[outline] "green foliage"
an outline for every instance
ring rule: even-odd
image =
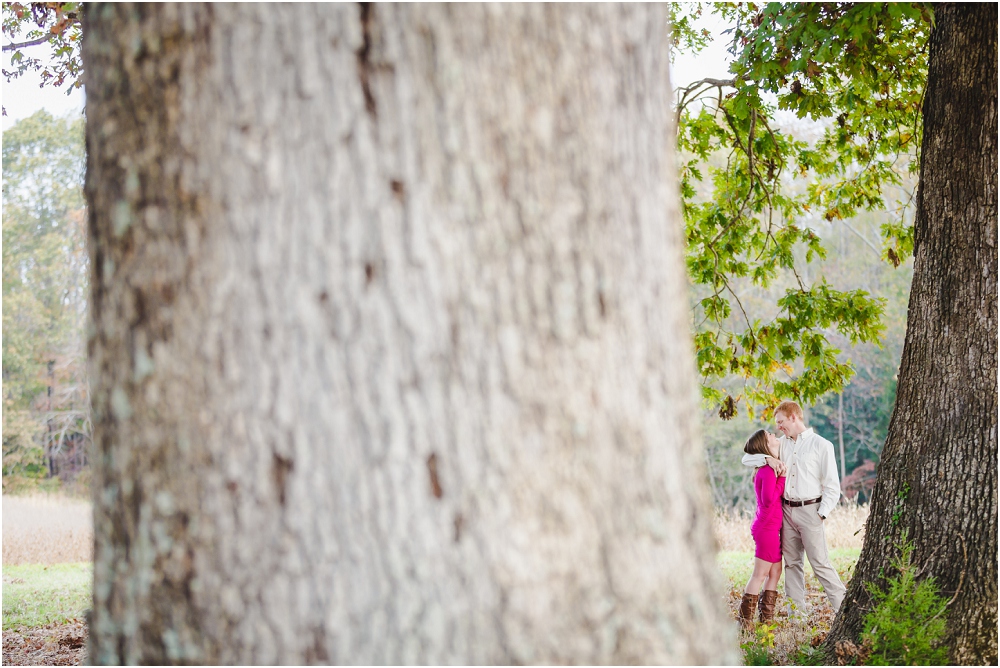
[[[722,6],[722,13],[737,22],[733,43],[739,58],[733,68],[739,80],[752,81],[760,90],[778,97],[778,108],[791,110],[800,118],[835,119],[816,146],[806,151],[797,162],[800,169],[813,169],[819,177],[835,177],[834,181],[810,183],[812,204],[821,207],[827,220],[848,218],[860,209],[879,209],[884,205],[883,190],[887,185],[899,185],[899,160],[906,169],[916,171],[920,161],[907,159],[909,151],[916,158],[922,130],[921,109],[927,71],[927,42],[932,23],[931,3],[769,3],[761,7],[751,4]],[[912,252],[912,236],[895,247],[900,260],[905,258],[907,244]]]
[[[940,594],[934,578],[930,576],[918,581],[918,570],[912,563],[912,546],[905,534],[897,547],[900,553],[890,562],[897,575],[888,579],[884,590],[871,583],[864,583],[871,596],[875,607],[864,617],[861,639],[864,645],[870,645],[871,651],[865,663],[869,665],[944,665],[948,658],[947,648],[943,643],[946,625],[946,602]]]
[[[820,221],[830,223],[899,203],[896,220],[881,227],[885,242],[882,255],[897,266],[912,252],[912,231],[904,221],[913,193],[892,200],[890,190],[901,190],[907,174],[916,170],[921,127],[920,109],[926,74],[926,44],[932,17],[925,4],[771,3],[766,5],[719,3],[715,10],[733,24],[731,80],[706,79],[679,90],[678,119],[681,188],[687,245],[687,269],[700,299],[695,306],[697,363],[704,380],[703,398],[721,407],[720,416],[731,417],[734,403],[745,399],[747,413],[768,415],[783,397],[812,403],[828,392],[840,392],[855,372],[830,341],[831,331],[852,344],[880,342],[886,301],[863,289],[846,290],[804,277],[802,268],[828,253],[817,231]],[[743,302],[747,293],[786,280],[791,282],[776,303],[776,314],[768,318],[750,311]],[[806,120],[821,134],[808,141],[778,126],[779,111]],[[718,382],[734,373],[744,381],[736,400]]]
[[[3,566],[3,630],[21,627],[38,627],[54,622],[64,622],[81,618],[91,602],[92,563],[71,564]]]
[[[39,72],[42,86],[48,85],[61,86],[68,82],[67,94],[83,85],[82,75],[83,69],[81,54],[82,30],[80,21],[83,3],[32,3],[4,2],[2,10],[2,33],[8,41],[3,48],[5,52],[12,51],[10,59],[13,69],[2,71],[8,82],[30,70]],[[25,50],[44,45],[48,46],[48,56],[44,59]]]
[[[72,121],[52,117],[48,112],[40,111],[3,132],[3,330],[3,373],[6,398],[13,399],[15,408],[26,408],[28,401],[44,388],[43,368],[51,354],[78,339],[85,312],[88,262],[85,251],[84,212],[82,185],[84,158],[82,118]]]
[[[773,665],[769,651],[756,642],[752,640],[741,643],[740,646],[744,658],[743,665],[750,666],[768,666]]]
[[[820,666],[829,665],[824,651],[819,645],[815,647],[810,643],[805,643],[798,648],[791,661],[792,665],[805,666]]]
[[[848,472],[865,465],[866,461],[878,463],[887,434],[896,394],[896,383],[895,374],[898,367],[898,356],[878,355],[880,349],[873,354],[852,355],[852,361],[856,368],[860,368],[850,384],[843,389],[845,459]],[[826,395],[810,413],[810,424],[819,432],[829,437],[836,446],[839,418],[838,395]],[[861,501],[867,500],[867,493],[862,493]],[[850,494],[842,479],[845,494]]]
[[[839,335],[831,336],[831,343],[844,349],[843,357],[850,360],[856,373],[843,391],[843,436],[847,477],[840,482],[845,494],[860,492],[859,502],[866,501],[874,483],[873,464],[879,463],[895,401],[898,369],[905,337],[909,291],[913,269],[912,260],[897,267],[880,259],[878,250],[867,239],[876,235],[888,213],[867,213],[857,217],[848,229],[843,223],[831,223],[828,235],[829,257],[819,268],[830,283],[852,288],[867,289],[886,298],[886,308],[881,320],[887,328],[878,345],[865,343],[851,346],[849,340]],[[808,413],[809,424],[837,445],[841,417],[839,395],[827,394]],[[859,468],[858,476],[851,473]]]
[[[851,223],[851,230],[839,222],[824,222],[819,227],[828,251],[827,257],[812,264],[810,270],[844,291],[861,289],[887,298],[882,319],[886,331],[878,343],[851,344],[850,338],[836,331],[828,332],[830,345],[843,351],[836,358],[851,365],[855,373],[843,390],[843,433],[847,477],[840,482],[846,495],[860,491],[859,503],[868,500],[874,481],[874,465],[879,462],[895,400],[897,374],[905,336],[909,288],[913,267],[912,260],[896,268],[880,259],[879,253],[865,238],[875,238],[881,222],[890,214],[875,212],[861,215]],[[708,471],[714,503],[718,507],[754,508],[753,488],[750,478],[752,471],[741,465],[742,446],[748,435],[758,428],[774,428],[758,412],[753,419],[721,420],[714,417],[717,407],[713,410],[705,409],[702,421]],[[840,416],[838,394],[826,393],[806,413],[807,423],[823,436],[832,441],[837,450]],[[742,294],[741,301],[748,311],[766,313],[784,295],[779,284],[770,289]],[[713,384],[732,398],[743,392],[744,379],[741,375],[731,374]],[[803,363],[795,361],[794,368],[801,369]]]
[[[703,15],[704,7],[702,3],[675,3],[668,3],[669,20],[671,28],[671,35],[672,43],[671,58],[675,55],[678,49],[695,53],[700,52],[710,42],[711,32],[704,28],[699,29],[695,27],[696,20]]]
[[[758,623],[755,628],[753,637],[742,642],[740,646],[744,656],[744,665],[753,666],[766,666],[773,665],[771,653],[775,646],[775,634],[776,624]]]
[[[896,502],[893,509],[893,513],[890,520],[890,526],[895,527],[899,526],[902,520],[905,509],[905,503],[911,490],[911,488],[908,482],[904,482],[896,494]],[[905,530],[904,532],[904,542],[905,540]]]

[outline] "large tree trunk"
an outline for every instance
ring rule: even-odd
[[[87,4],[88,177],[93,259],[91,356],[95,417],[96,543],[92,659],[100,663],[713,663],[738,659],[718,576],[701,451],[670,129],[666,19],[661,6],[567,6],[95,5]]]
[[[893,546],[905,530],[914,543],[914,561],[925,575],[933,575],[953,604],[948,609],[948,641],[953,662],[967,664],[996,664],[997,658],[997,169],[997,10],[995,4],[937,5],[936,24],[931,37],[916,229],[915,264],[896,403],[878,473],[865,541],[844,606],[833,626],[828,643],[857,638],[870,600],[862,583],[881,582],[881,569],[888,569]]]

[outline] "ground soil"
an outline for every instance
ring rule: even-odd
[[[3,648],[2,653],[3,665],[32,666],[38,665],[61,666],[84,665],[86,656],[86,647],[88,632],[85,621],[81,619],[65,623],[55,623],[41,627],[3,630]]]

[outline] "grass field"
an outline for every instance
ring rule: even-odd
[[[723,573],[732,585],[742,589],[752,573],[754,560],[752,552],[738,552],[728,551],[718,553],[717,561]],[[844,580],[849,579],[860,553],[860,548],[838,548],[829,550],[832,564]],[[805,570],[807,579],[815,577],[807,558]],[[783,577],[778,590],[783,593],[784,577]]]
[[[80,662],[87,629],[80,621],[91,604],[93,536],[89,503],[57,496],[38,495],[31,497],[3,496],[3,628],[5,632],[4,664],[38,663],[34,657],[49,646],[64,645],[75,653],[67,660]],[[720,547],[717,562],[727,581],[727,601],[734,623],[740,597],[753,565],[753,546],[749,530],[752,518],[744,514],[716,513],[714,526]],[[811,609],[808,618],[796,621],[780,618],[768,656],[775,665],[789,665],[799,650],[828,631],[833,615],[807,562],[807,596]],[[827,521],[826,528],[832,561],[846,583],[850,580],[863,541],[867,507],[847,504],[838,506]],[[57,632],[67,637],[58,643],[50,642],[51,638],[34,650],[33,637],[39,633],[54,636]],[[19,633],[25,650],[20,654],[13,651],[8,656],[7,637],[16,640]],[[783,593],[783,581],[778,590]],[[47,659],[41,662],[54,665]]]
[[[79,617],[84,609],[89,606],[92,566],[89,562],[81,563],[49,565],[33,564],[3,567],[3,629],[18,625],[35,626],[59,620]],[[728,551],[717,554],[717,562],[731,588],[742,589],[752,570],[754,557],[751,552]],[[834,566],[845,580],[849,578],[859,554],[859,548],[839,548],[830,551]],[[812,570],[807,561],[806,578],[813,578]],[[784,591],[782,581],[778,591]]]
[[[20,628],[38,628],[53,624],[63,624],[83,618],[84,611],[90,607],[92,572],[93,531],[90,503],[56,494],[34,494],[26,496],[4,495],[2,512],[3,542],[3,566],[2,627],[5,631]]]
[[[3,630],[21,627],[40,627],[54,622],[61,623],[83,618],[84,612],[91,604],[92,563],[55,564],[54,565],[30,564],[14,566],[3,565]]]

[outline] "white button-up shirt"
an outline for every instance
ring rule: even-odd
[[[805,501],[822,497],[818,510],[819,515],[827,517],[840,498],[840,482],[832,443],[815,433],[810,427],[803,432],[794,440],[786,436],[780,438],[780,460],[786,464],[788,469],[783,496],[788,501]],[[766,465],[766,456],[745,454],[742,459],[744,465],[758,467]]]

